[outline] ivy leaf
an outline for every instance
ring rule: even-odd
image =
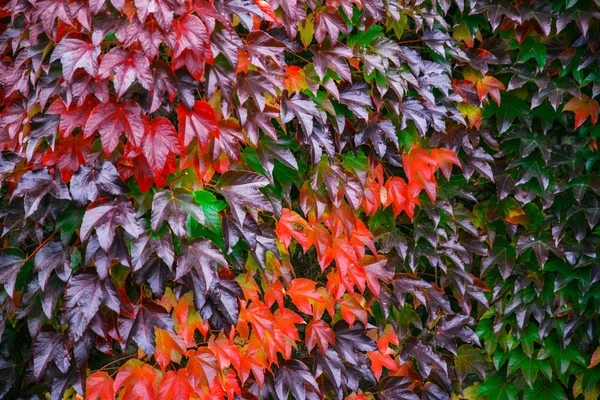
[[[179,124],[178,128],[181,140],[184,146],[188,146],[195,137],[203,155],[206,153],[210,139],[215,138],[219,136],[214,111],[208,103],[201,101],[195,101],[193,110],[188,110],[183,104],[179,104],[178,109],[178,114]]]
[[[347,35],[348,33],[348,28],[344,20],[336,8],[331,6],[327,6],[314,12],[314,36],[318,43],[322,44],[326,34],[329,36],[331,44],[335,46],[337,42],[340,33]]]
[[[105,252],[108,252],[113,242],[116,229],[121,225],[127,233],[136,238],[140,236],[142,231],[134,210],[129,200],[123,195],[113,199],[105,197],[97,200],[90,204],[84,215],[80,231],[81,240],[87,240],[93,229],[96,231],[100,245]]]
[[[488,376],[484,383],[480,385],[476,392],[478,396],[487,396],[491,400],[518,400],[518,394],[517,389],[514,383],[501,376]]]
[[[82,165],[73,176],[70,185],[70,191],[74,202],[77,207],[81,207],[89,201],[94,201],[101,197],[110,195],[117,196],[123,194],[129,190],[119,175],[114,165],[107,161],[97,161],[90,165]]]
[[[196,240],[192,242],[184,241],[181,246],[182,250],[178,262],[176,280],[185,275],[193,268],[196,270],[199,276],[203,278],[204,285],[208,289],[212,287],[212,282],[218,279],[215,264],[219,265],[227,269],[228,265],[221,251],[209,240]]]
[[[263,176],[253,172],[245,171],[228,171],[220,177],[217,187],[223,195],[228,204],[231,206],[233,212],[237,219],[238,223],[242,224],[245,218],[246,213],[243,208],[247,206],[257,208],[269,212],[273,212],[272,205],[267,199],[259,190],[269,184],[268,179]]]
[[[35,378],[39,380],[47,366],[51,361],[65,375],[69,369],[71,361],[66,335],[58,332],[46,332],[44,331],[39,333],[32,347],[32,351],[34,359],[33,366],[33,373]]]
[[[162,378],[158,389],[158,393],[160,398],[177,400],[182,399],[189,399],[195,392],[193,388],[190,384],[188,375],[186,369],[181,369],[176,372],[174,371],[168,371]]]
[[[147,301],[142,304],[134,306],[133,313],[133,319],[120,316],[118,322],[119,330],[124,340],[132,338],[135,342],[145,353],[150,355],[154,353],[155,347],[155,327],[172,332],[174,332],[174,324],[169,314],[164,308],[153,302]],[[114,387],[118,387],[119,377],[118,374]]]
[[[277,160],[287,167],[298,170],[298,164],[294,155],[288,146],[276,143],[268,138],[259,141],[259,145],[256,151],[261,164],[265,170],[270,180],[273,181],[274,160]]]
[[[586,94],[582,94],[580,98],[573,97],[571,100],[564,105],[563,110],[575,112],[575,120],[574,129],[578,129],[586,120],[589,116],[593,126],[597,123],[600,110],[598,102],[594,99],[590,99]]]
[[[147,57],[143,52],[136,50],[132,51],[118,47],[114,47],[107,53],[103,57],[98,70],[98,74],[102,80],[111,76],[116,93],[118,98],[122,97],[130,86],[136,81],[149,91],[153,85],[153,77],[150,70],[150,64]]]
[[[290,122],[295,117],[298,119],[299,123],[306,134],[309,134],[313,132],[313,117],[318,118],[320,117],[320,113],[316,106],[316,104],[305,95],[301,93],[295,93],[292,97],[288,99],[284,96],[281,107],[281,115],[282,123]]]
[[[71,82],[75,71],[79,68],[83,68],[90,76],[95,77],[98,75],[98,58],[101,52],[100,46],[95,46],[94,44],[81,40],[73,38],[63,38],[54,50],[49,61],[53,62],[60,59],[63,70],[63,74],[67,82]]]
[[[428,377],[431,373],[432,369],[438,370],[438,373],[443,372],[446,376],[448,373],[448,369],[446,361],[438,354],[434,351],[432,346],[424,343],[420,340],[413,337],[407,339],[400,355],[401,360],[405,362],[412,358],[416,360],[419,370],[423,377]]]
[[[458,349],[454,359],[454,364],[458,379],[462,383],[470,372],[476,372],[484,381],[486,378],[486,372],[485,368],[486,358],[480,349],[477,349],[469,345],[461,345]]]
[[[69,330],[75,339],[79,339],[90,324],[100,309],[102,303],[117,313],[120,313],[120,301],[115,287],[110,280],[101,280],[97,274],[93,273],[84,273],[73,276],[69,281],[65,295],[65,300],[66,316],[69,322]]]
[[[10,297],[13,298],[17,275],[25,263],[25,258],[20,250],[9,248],[1,253],[0,254],[0,281],[4,286],[4,288]]]
[[[403,399],[410,400],[419,400],[419,398],[411,389],[411,387],[414,383],[413,379],[408,377],[388,376],[381,381],[379,387],[379,397],[383,400]]]
[[[174,127],[168,119],[162,117],[158,117],[153,119],[151,123],[145,129],[146,134],[143,141],[142,146],[143,153],[147,160],[155,175],[160,175],[164,168],[169,154],[180,154],[181,148],[177,138],[177,134]]]
[[[49,278],[52,271],[56,271],[57,276],[64,282],[68,281],[71,274],[71,263],[69,254],[60,242],[49,242],[41,248],[35,256],[34,261],[34,266],[38,273],[38,278],[42,291],[44,291]]]
[[[121,134],[124,134],[131,143],[136,146],[141,146],[144,133],[144,126],[141,107],[134,101],[129,99],[119,103],[112,101],[96,106],[92,112],[84,127],[84,137],[87,138],[93,135],[97,130],[100,134],[103,149],[107,155],[113,152],[119,142]]]
[[[67,189],[60,179],[53,178],[46,169],[40,169],[28,172],[21,177],[17,187],[12,194],[11,199],[22,197],[24,200],[25,218],[29,217],[37,211],[43,199],[47,194],[57,199],[70,200],[71,198]]]
[[[329,326],[327,323],[320,319],[313,319],[306,325],[306,345],[309,353],[318,343],[321,353],[325,354],[328,348],[328,344],[334,345],[336,341],[335,333]]]
[[[341,78],[349,82],[352,82],[350,71],[346,60],[352,57],[352,51],[346,46],[340,43],[336,43],[335,45],[327,44],[317,47],[315,45],[312,49],[314,56],[314,67],[319,79],[323,80],[325,76],[328,67],[338,74]]]
[[[528,36],[523,42],[520,47],[520,51],[517,59],[517,63],[521,63],[533,58],[536,60],[539,68],[543,68],[546,63],[546,46],[543,44],[536,41],[532,37]]]
[[[438,323],[437,330],[434,336],[435,341],[455,355],[457,354],[456,337],[460,338],[463,342],[475,344],[479,346],[481,345],[477,336],[469,326],[476,325],[476,321],[472,318],[465,315],[453,314],[451,315],[446,315],[441,317]]]
[[[335,334],[336,342],[334,346],[336,349],[346,362],[358,367],[360,363],[357,353],[357,350],[365,352],[370,351],[374,351],[378,348],[372,339],[365,335],[363,323],[355,322],[351,328],[346,321],[341,320],[336,323],[333,328]]]
[[[188,217],[191,217],[203,225],[205,220],[203,209],[195,201],[194,197],[188,190],[181,188],[173,188],[175,189],[161,191],[155,194],[152,206],[151,227],[157,233],[165,220],[177,236],[182,238],[186,233],[186,229]]]
[[[369,121],[361,125],[359,132],[354,137],[354,145],[359,146],[365,143],[367,139],[370,141],[377,154],[380,158],[384,157],[387,151],[387,147],[386,139],[392,143],[397,150],[398,148],[398,139],[395,128],[390,120],[377,117],[369,119]]]
[[[112,400],[115,396],[114,388],[113,387],[114,383],[113,379],[109,376],[107,372],[101,371],[96,371],[89,375],[86,380],[86,398],[91,399],[97,400],[99,398],[102,400]]]
[[[314,378],[305,364],[297,360],[287,360],[278,370],[275,376],[275,387],[277,395],[280,400],[288,399],[290,391],[296,399],[302,399],[306,398],[306,389],[319,393],[319,388]]]
[[[357,82],[351,85],[347,83],[340,88],[340,102],[346,106],[359,117],[365,120],[369,120],[369,115],[365,107],[374,107],[369,93],[370,87],[366,82]]]
[[[524,400],[565,400],[568,398],[565,394],[562,388],[558,382],[554,381],[549,381],[538,380],[534,386],[530,388],[526,388],[523,397]]]
[[[124,399],[143,398],[156,398],[156,390],[155,381],[158,375],[156,370],[149,365],[137,359],[131,359],[120,367],[116,376],[114,385],[115,391],[120,392]],[[124,390],[121,392],[121,387]]]
[[[263,61],[267,58],[274,60],[280,67],[281,65],[280,58],[284,50],[288,47],[283,43],[264,32],[258,31],[252,31],[246,38],[246,47],[249,57],[250,62],[254,65],[266,71],[270,70],[268,67]]]

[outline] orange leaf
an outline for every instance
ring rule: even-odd
[[[600,347],[598,347],[594,352],[591,359],[590,364],[588,367],[588,368],[592,368],[599,364],[600,362]]]
[[[274,318],[270,310],[262,302],[253,302],[250,307],[247,308],[243,307],[240,313],[239,318],[250,323],[254,331],[260,340],[262,340],[266,331],[272,331],[274,327]]]
[[[322,296],[315,290],[316,282],[305,278],[293,279],[288,289],[287,293],[290,297],[294,305],[303,313],[312,315],[312,307],[311,302],[323,302]]]
[[[387,180],[385,185],[385,189],[387,194],[384,204],[385,207],[392,205],[392,209],[394,216],[398,216],[402,211],[406,209],[407,204],[408,200],[408,188],[406,182],[402,178],[398,177],[392,177]]]
[[[275,327],[285,336],[289,339],[295,341],[299,340],[298,332],[295,324],[304,324],[305,322],[303,318],[299,315],[293,311],[286,308],[282,308],[275,311],[274,315],[275,321]]]
[[[378,347],[381,352],[384,352],[389,346],[389,342],[395,345],[399,345],[399,340],[394,329],[392,325],[388,324],[385,327],[384,331],[379,337],[376,342]]]
[[[168,371],[162,379],[158,390],[159,394],[159,398],[173,400],[189,400],[194,393],[194,389],[190,386],[188,377],[185,369],[180,369],[177,373],[173,371]]]
[[[452,164],[456,165],[461,169],[461,164],[458,158],[455,153],[451,150],[441,148],[433,150],[431,155],[436,161],[438,166],[442,171],[445,176],[449,181],[452,169]]]
[[[588,116],[590,117],[593,125],[597,124],[599,111],[599,104],[595,99],[591,99],[586,95],[582,93],[582,97],[579,99],[575,97],[565,104],[563,110],[571,111],[575,113],[575,122],[574,129],[578,128],[584,123]]]
[[[309,242],[307,238],[307,232],[311,230],[310,225],[299,215],[293,211],[284,208],[281,213],[281,217],[277,223],[275,230],[279,239],[284,246],[288,249],[292,237],[298,241],[303,247],[306,252],[309,246]]]
[[[212,350],[205,347],[200,347],[195,353],[192,351],[188,352],[189,359],[186,367],[188,379],[192,386],[196,388],[201,387],[204,391],[212,386],[217,378],[218,382],[222,374],[217,358]]]
[[[397,364],[394,361],[390,356],[390,354],[395,354],[395,352],[389,348],[384,352],[377,350],[366,353],[371,361],[371,369],[376,379],[379,380],[382,372],[382,367],[385,367],[391,371],[396,371],[398,368]]]
[[[111,400],[115,398],[114,383],[113,379],[105,372],[101,371],[97,371],[88,376],[86,382],[86,397],[90,400],[96,400],[99,398],[102,400]]]
[[[497,104],[500,105],[500,90],[507,91],[503,83],[497,79],[491,76],[485,76],[476,84],[478,95],[481,102],[486,98],[488,94],[492,97]]]
[[[363,305],[364,303],[364,298],[359,294],[352,294],[347,293],[338,300],[338,304],[343,318],[350,326],[353,326],[356,318],[358,318],[366,327],[368,316]]]
[[[208,348],[213,351],[217,358],[221,369],[229,367],[229,365],[233,364],[234,368],[238,369],[240,364],[240,357],[239,350],[232,340],[232,339],[226,336],[222,333],[220,333],[217,338],[211,336],[208,343]]]
[[[195,343],[194,337],[196,329],[201,333],[204,338],[206,338],[208,332],[209,326],[207,322],[202,320],[199,312],[192,309],[188,313],[186,318],[184,322],[180,324],[178,328],[178,332],[181,336],[184,342],[187,347],[193,347]]]
[[[123,390],[119,398],[123,400],[154,399],[156,397],[157,385],[157,378],[159,375],[155,369],[149,365],[137,359],[131,359],[121,366],[118,371],[115,381],[114,386],[115,391]]]
[[[476,128],[478,131],[482,122],[482,113],[481,108],[473,106],[468,103],[458,103],[456,106],[463,116],[467,118],[470,126]]]
[[[164,371],[171,361],[174,361],[178,363],[181,361],[181,356],[185,351],[186,346],[182,338],[165,330],[155,327],[155,344],[156,344],[154,356],[161,369]]]
[[[265,353],[262,342],[258,340],[256,336],[252,336],[254,337],[249,341],[247,345],[241,352],[241,363],[238,372],[242,385],[247,380],[251,370],[253,373],[255,378],[259,383],[261,387],[264,382],[264,372],[268,367]]]
[[[297,92],[308,87],[305,77],[303,69],[297,66],[293,65],[291,66],[286,66],[286,76],[283,80],[285,87],[288,92]]]
[[[335,332],[331,329],[327,323],[320,319],[314,319],[309,322],[306,328],[306,336],[305,340],[308,351],[311,352],[317,343],[318,344],[323,355],[327,350],[328,344],[335,345]]]

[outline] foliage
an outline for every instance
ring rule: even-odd
[[[598,224],[600,220],[598,158],[600,71],[600,9],[597,1],[401,0],[149,0],[1,0],[0,5],[0,168],[2,241],[0,245],[0,398],[32,397],[110,399],[190,398],[303,399],[446,399],[451,397],[500,399],[597,398],[600,392]]]

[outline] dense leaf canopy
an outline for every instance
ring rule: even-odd
[[[589,0],[0,0],[0,398],[179,399],[452,399],[596,399],[600,394],[600,330],[599,193],[600,3]]]

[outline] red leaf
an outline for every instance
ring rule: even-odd
[[[308,351],[311,352],[317,343],[318,344],[323,355],[327,350],[328,344],[335,345],[335,332],[331,329],[327,323],[320,319],[314,319],[310,321],[306,327],[306,336],[305,340]]]
[[[206,154],[210,140],[219,136],[214,110],[207,102],[201,101],[196,101],[192,110],[187,109],[181,102],[178,106],[178,113],[179,125],[178,127],[180,139],[184,146],[188,146],[194,138],[196,138],[202,154]]]
[[[120,47],[113,47],[103,58],[98,71],[101,79],[106,79],[112,75],[112,79],[117,96],[117,99],[124,95],[128,88],[136,81],[140,83],[145,89],[150,90],[153,85],[153,77],[150,71],[150,64],[146,55],[142,52],[138,50],[134,50],[124,49]]]
[[[115,391],[119,391],[124,388],[119,398],[123,400],[154,399],[156,396],[156,382],[158,375],[157,371],[149,365],[137,359],[131,359],[119,368],[114,385]]]
[[[89,149],[92,141],[88,139],[83,139],[83,135],[77,135],[64,139],[60,139],[55,146],[54,151],[50,150],[45,154],[42,160],[43,165],[48,166],[53,165],[59,168],[63,182],[68,183],[73,175],[79,168],[83,164],[85,164]]]
[[[590,99],[587,95],[583,94],[579,99],[575,97],[565,104],[563,110],[571,111],[575,113],[575,120],[574,129],[578,128],[584,123],[588,116],[591,118],[592,125],[596,124],[598,120],[599,110],[599,106],[598,102],[594,99]]]
[[[72,105],[68,108],[60,98],[59,98],[50,105],[46,113],[51,114],[61,115],[59,125],[59,130],[61,137],[66,137],[70,135],[78,128],[82,128],[88,119],[90,114],[97,104],[97,101],[93,98],[85,102],[79,107]]]
[[[497,79],[491,76],[484,76],[477,84],[477,90],[480,101],[482,101],[486,98],[488,94],[492,97],[497,104],[500,105],[500,90],[505,91],[506,89],[503,83]]]
[[[215,380],[223,374],[219,366],[219,363],[213,351],[205,347],[200,347],[195,353],[192,351],[188,352],[189,359],[186,368],[190,383],[195,387],[201,387],[203,390],[213,386]]]
[[[181,147],[177,139],[177,134],[174,127],[169,120],[163,117],[158,117],[153,119],[146,128],[146,133],[142,145],[142,150],[147,161],[155,175],[159,175],[162,171],[166,163],[168,154],[180,154]]]
[[[67,82],[71,82],[74,72],[79,68],[83,68],[91,77],[96,77],[98,73],[98,57],[101,52],[100,46],[95,46],[91,43],[77,39],[71,38],[65,38],[58,44],[52,53],[50,62],[60,59],[62,65],[64,78]]]
[[[164,371],[171,361],[179,362],[181,360],[181,356],[185,351],[185,344],[182,339],[182,338],[163,329],[155,328],[155,346],[154,356],[161,369]]]
[[[106,104],[101,104],[95,107],[85,125],[84,132],[86,138],[91,137],[97,130],[100,134],[103,148],[107,155],[111,153],[117,147],[121,134],[124,134],[129,141],[135,146],[140,146],[144,132],[144,124],[141,116],[142,111],[138,103],[132,100],[125,100],[119,104],[113,101]]]
[[[352,294],[347,293],[338,300],[338,304],[343,318],[350,326],[353,326],[356,318],[358,318],[366,327],[368,316],[362,303],[364,303],[364,298],[359,294]]]
[[[86,382],[86,397],[90,400],[96,400],[99,398],[102,400],[112,400],[115,398],[114,383],[113,379],[105,372],[101,371],[97,371],[88,376]]]
[[[436,161],[438,166],[442,171],[445,177],[449,180],[450,178],[452,168],[452,164],[456,165],[461,168],[461,164],[455,153],[451,150],[441,148],[439,149],[434,149],[431,155]]]
[[[288,249],[292,237],[298,241],[303,247],[305,251],[308,249],[309,245],[307,234],[311,229],[310,225],[298,214],[288,209],[282,209],[281,213],[281,217],[277,223],[275,231],[277,234],[279,239],[284,246]]]
[[[312,315],[312,302],[323,302],[322,296],[315,290],[316,282],[305,278],[298,278],[291,281],[287,293],[290,297],[294,305],[303,313]]]
[[[377,350],[366,353],[371,361],[371,368],[376,379],[379,380],[382,372],[382,368],[384,366],[388,369],[395,372],[398,368],[398,366],[390,356],[390,354],[395,354],[395,352],[389,348],[384,352]]]
[[[159,398],[173,400],[189,400],[191,396],[195,393],[194,389],[190,386],[187,374],[186,369],[181,369],[176,372],[172,371],[168,371],[161,380],[158,390]]]

